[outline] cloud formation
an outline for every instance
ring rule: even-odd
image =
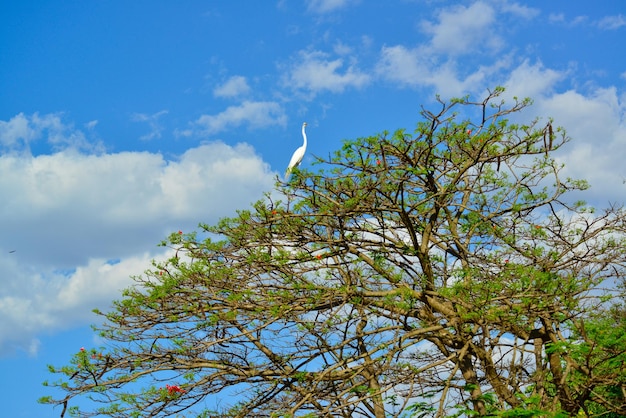
[[[375,71],[380,79],[391,82],[402,88],[428,88],[445,98],[458,97],[471,93],[476,94],[483,92],[485,88],[493,86],[514,63],[514,51],[506,51],[507,42],[503,35],[505,30],[522,22],[534,19],[539,14],[539,10],[515,3],[501,2],[487,2],[479,0],[467,5],[456,5],[439,9],[431,19],[422,19],[419,24],[419,29],[425,36],[424,41],[414,45],[399,44],[382,46]]]
[[[400,87],[423,88],[430,88],[445,98],[459,97],[469,93],[475,93],[482,92],[487,85],[492,82],[495,76],[510,65],[510,58],[507,54],[498,58],[489,65],[485,64],[475,67],[469,72],[464,72],[459,69],[456,60],[448,60],[442,63],[437,63],[428,54],[422,46],[411,49],[401,45],[383,47],[376,68],[376,73],[384,80],[392,82]]]
[[[535,101],[538,114],[553,116],[558,125],[564,126],[573,141],[557,154],[559,160],[565,164],[563,175],[578,179],[584,179],[589,181],[591,188],[580,197],[597,206],[606,206],[612,203],[623,202],[626,191],[626,168],[623,163],[626,159],[626,99],[615,87],[605,88],[598,87],[586,94],[573,90],[555,93],[540,97]]]
[[[494,30],[496,18],[496,13],[492,6],[482,1],[478,1],[466,7],[461,5],[442,10],[438,13],[437,22],[423,21],[421,25],[423,32],[430,36],[429,50],[438,54],[459,55],[470,54],[478,50],[485,50],[498,51],[505,41]]]
[[[251,90],[246,78],[242,76],[232,76],[222,84],[216,87],[213,91],[214,96],[218,97],[231,98],[247,95]]]
[[[271,101],[246,101],[240,104],[231,106],[219,113],[214,115],[202,115],[194,123],[196,129],[203,135],[210,135],[218,133],[230,128],[234,128],[247,125],[251,128],[262,128],[272,126],[285,126],[287,121],[286,115],[282,105],[277,102]]]
[[[164,253],[150,252],[127,257],[115,265],[106,259],[92,259],[66,274],[61,271],[47,270],[43,271],[27,264],[20,264],[8,257],[0,256],[0,261],[5,277],[0,294],[0,314],[4,318],[0,323],[0,356],[8,355],[17,350],[26,352],[35,357],[40,346],[38,335],[47,335],[79,325],[96,322],[97,316],[88,314],[94,307],[107,311],[112,300],[119,298],[120,290],[132,284],[130,277],[144,271],[150,264],[151,259],[164,257]]]
[[[170,231],[193,229],[199,221],[210,223],[246,205],[273,188],[274,174],[249,145],[214,142],[192,147],[180,155],[168,156],[154,152],[106,153],[95,135],[97,120],[85,123],[83,131],[64,121],[64,113],[19,113],[0,123],[0,229],[0,264],[5,278],[0,293],[0,354],[19,347],[34,354],[38,347],[36,335],[81,324],[88,308],[107,305],[129,281],[128,277],[145,269],[152,258],[164,256],[154,245]],[[538,20],[539,10],[515,2],[478,0],[460,5],[443,5],[415,24],[415,36],[405,35],[406,42],[389,40],[385,45],[372,32],[341,39],[330,30],[304,50],[288,50],[279,60],[279,74],[232,75],[212,90],[212,97],[231,100],[231,105],[197,117],[174,133],[193,139],[204,138],[239,128],[256,129],[287,126],[293,96],[311,100],[325,93],[336,95],[390,85],[399,90],[425,90],[425,97],[483,96],[485,89],[500,85],[507,87],[505,98],[532,97],[535,103],[525,117],[553,117],[557,125],[565,126],[573,141],[557,153],[559,160],[565,163],[564,175],[588,179],[593,187],[587,197],[597,204],[623,200],[626,189],[623,162],[626,157],[626,113],[623,92],[612,86],[564,84],[576,69],[577,62],[566,68],[551,67],[533,58],[532,45],[526,50],[514,50],[510,38],[513,27]],[[624,15],[596,17],[555,13],[544,16],[541,24],[559,28],[584,26],[595,31],[619,29],[626,25]],[[331,19],[327,16],[359,2],[351,0],[310,0],[305,4],[318,22]],[[143,140],[165,137],[164,110],[153,114],[135,113],[131,120],[148,124]],[[250,81],[262,76],[275,82],[265,91],[252,91]],[[31,151],[44,143],[51,153],[43,155]],[[355,47],[359,35],[363,40],[360,47]]]
[[[7,121],[0,121],[0,151],[7,152],[23,152],[30,153],[31,146],[35,141],[44,140],[53,150],[68,149],[68,148],[86,151],[98,151],[102,149],[102,145],[97,141],[90,140],[82,131],[75,129],[72,124],[65,124],[62,120],[62,113],[52,113],[41,115],[37,112],[29,116],[21,112]]]
[[[350,63],[344,67],[345,57],[332,59],[329,54],[321,51],[300,51],[292,63],[284,78],[283,84],[288,88],[302,92],[312,97],[319,93],[326,91],[334,93],[341,93],[346,89],[351,87],[356,88],[362,88],[371,82],[371,76],[357,67],[355,62]]]
[[[6,354],[18,347],[32,353],[38,346],[36,336],[93,321],[84,314],[94,307],[107,308],[121,289],[130,283],[129,276],[139,273],[149,267],[151,258],[163,256],[162,250],[155,247],[158,242],[173,230],[194,230],[199,222],[213,222],[262,197],[263,193],[273,189],[275,175],[249,144],[231,146],[220,142],[212,142],[189,149],[180,156],[167,159],[159,153],[135,152],[89,154],[70,148],[52,154],[35,156],[22,152],[0,154],[0,193],[4,198],[0,210],[0,268],[3,272],[3,285],[0,289],[0,314],[4,319],[0,328],[0,354]],[[36,126],[47,117],[30,118],[19,115],[2,123],[2,143],[12,146],[17,142],[32,141],[37,135]],[[79,134],[70,128],[57,126],[71,136]]]
[[[620,15],[606,16],[598,21],[597,24],[600,29],[607,30],[616,30],[626,25],[626,18],[623,14],[618,14]]]
[[[351,4],[357,3],[359,0],[307,0],[307,9],[311,12],[319,14],[323,14],[333,12],[345,8]]]
[[[160,117],[167,114],[169,112],[166,110],[162,110],[150,115],[142,113],[136,113],[131,116],[131,120],[135,122],[143,122],[147,123],[151,131],[141,136],[139,139],[146,141],[161,138],[164,127],[158,122]]]

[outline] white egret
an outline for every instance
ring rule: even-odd
[[[285,174],[285,180],[288,180],[292,170],[300,164],[303,158],[306,151],[307,142],[307,138],[305,130],[307,124],[305,121],[302,126],[303,145],[294,152],[292,156]]]

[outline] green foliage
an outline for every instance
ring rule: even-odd
[[[278,184],[279,202],[271,195],[215,225],[201,225],[198,231],[173,233],[160,244],[171,249],[171,258],[154,263],[115,303],[98,330],[108,348],[80,350],[66,366],[48,368],[62,379],[46,384],[65,393],[63,398],[45,397],[41,402],[60,405],[86,395],[100,406],[76,415],[138,416],[285,417],[326,416],[418,417],[439,416],[560,417],[584,412],[591,416],[623,412],[625,338],[624,311],[617,303],[624,298],[614,287],[604,295],[599,287],[625,277],[625,212],[615,206],[597,214],[581,202],[567,204],[566,192],[588,188],[585,182],[563,178],[551,154],[569,141],[564,131],[548,122],[511,123],[509,117],[531,104],[529,100],[517,100],[508,107],[499,98],[503,91],[499,86],[482,101],[472,102],[468,97],[442,102],[438,111],[424,110],[415,130],[402,129],[347,141],[326,160],[317,160],[317,171],[295,170],[288,184]]]

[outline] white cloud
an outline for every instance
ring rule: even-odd
[[[168,229],[177,228],[183,223],[187,226],[194,226],[199,221],[230,215],[234,209],[245,205],[273,187],[273,176],[268,167],[248,145],[240,144],[234,147],[217,142],[190,149],[177,159],[168,161],[159,154],[131,152],[99,155],[85,155],[73,152],[66,152],[27,158],[11,155],[0,156],[0,195],[5,196],[5,203],[0,206],[0,225],[3,231],[3,239],[20,248],[20,255],[32,263],[41,262],[72,266],[85,261],[84,254],[108,258],[116,258],[119,244],[117,233],[124,233],[124,248],[136,250],[144,249],[162,236]],[[33,251],[32,258],[26,255],[26,251]]]
[[[570,27],[571,26],[575,26],[586,23],[589,17],[580,15],[575,17],[569,22]]]
[[[622,95],[615,87],[601,88],[591,88],[585,93],[575,90],[559,91],[558,86],[568,76],[568,71],[559,71],[545,67],[540,63],[530,64],[526,59],[508,75],[507,80],[502,83],[507,89],[503,97],[507,103],[511,103],[514,95],[520,98],[530,97],[535,103],[521,114],[513,116],[518,121],[527,122],[537,117],[542,118],[543,123],[553,117],[555,126],[563,126],[572,140],[555,153],[556,158],[566,166],[560,176],[588,180],[592,188],[580,194],[575,193],[575,199],[584,199],[596,206],[605,206],[610,202],[626,203],[626,187],[624,183],[626,172],[623,163],[626,158],[626,96]]]
[[[282,126],[286,126],[287,118],[283,108],[279,103],[267,101],[244,101],[242,104],[228,107],[225,111],[215,115],[202,115],[194,124],[200,128],[203,134],[214,134],[225,130],[231,127],[237,127],[246,124],[254,128],[261,128],[275,125]]]
[[[430,71],[425,61],[421,59],[421,55],[419,49],[409,49],[401,45],[394,46],[384,46],[381,51],[381,57],[377,65],[377,72],[384,78],[405,85],[414,86],[426,84],[426,79],[430,77]]]
[[[84,125],[87,129],[91,130],[95,128],[98,123],[98,120],[93,120],[88,122]]]
[[[140,140],[148,140],[157,139],[161,138],[163,129],[162,125],[159,122],[159,118],[169,112],[166,110],[162,110],[150,115],[142,113],[136,113],[132,115],[131,119],[136,122],[146,122],[150,128],[150,132],[140,137]]]
[[[248,207],[250,203],[274,188],[274,174],[249,145],[241,144],[234,146],[214,142],[190,149],[176,158],[167,160],[160,154],[144,152],[127,152],[112,154],[87,154],[71,149],[49,155],[34,156],[23,153],[0,154],[0,195],[4,197],[0,210],[0,267],[3,277],[0,293],[0,353],[7,353],[18,347],[32,353],[37,349],[37,335],[94,321],[88,313],[93,306],[106,308],[119,289],[127,285],[131,274],[138,274],[150,267],[149,260],[161,254],[155,245],[168,233],[178,230],[194,230],[199,222],[213,223],[220,217],[232,215],[236,209]],[[12,118],[13,132],[28,133],[21,117]]]
[[[580,15],[575,17],[571,19],[566,18],[566,16],[562,13],[551,13],[548,17],[549,22],[562,24],[568,27],[573,27],[587,23],[588,17]]]
[[[371,77],[367,74],[359,70],[354,64],[350,64],[343,71],[344,63],[344,58],[330,59],[328,54],[320,51],[300,51],[297,58],[289,70],[284,79],[284,83],[289,87],[295,90],[301,90],[313,95],[323,91],[328,91],[336,93],[340,93],[349,87],[359,88],[365,86],[371,81]]]
[[[119,299],[121,290],[132,284],[130,277],[145,271],[156,254],[146,253],[128,257],[116,264],[111,264],[103,259],[91,259],[85,264],[77,267],[74,273],[67,275],[50,271],[40,271],[28,265],[22,265],[4,256],[0,257],[0,262],[5,276],[4,285],[0,292],[0,314],[4,318],[0,323],[0,356],[9,354],[18,348],[32,356],[36,355],[40,345],[37,335],[48,334],[82,324],[95,322],[98,318],[90,313],[93,308],[108,310],[112,300]]]
[[[308,0],[307,5],[307,9],[311,12],[319,14],[323,14],[332,12],[346,7],[350,5],[358,2],[358,0]]]
[[[565,22],[565,17],[563,13],[550,13],[548,17],[548,20],[551,22],[556,23],[560,23]]]
[[[40,135],[39,130],[32,126],[28,118],[22,113],[20,113],[12,118],[8,121],[0,121],[0,145],[7,147],[12,147],[21,142],[27,144]]]
[[[503,97],[510,104],[515,96],[519,98],[531,97],[535,104],[521,114],[512,116],[528,121],[538,116],[546,120],[550,117],[554,118],[556,125],[565,127],[573,140],[555,154],[566,166],[562,175],[580,179],[588,179],[592,189],[575,197],[589,200],[593,205],[604,206],[610,201],[626,203],[626,186],[624,182],[626,175],[623,163],[626,158],[626,97],[614,87],[591,89],[588,94],[573,90],[562,92],[558,88],[570,73],[571,69],[558,70],[546,67],[540,62],[532,63],[527,59],[511,69],[512,57],[502,57],[490,66],[474,67],[475,71],[463,76],[457,68],[453,59],[438,64],[424,47],[408,48],[400,45],[383,47],[377,69],[378,74],[383,78],[408,87],[431,87],[444,97],[457,96],[468,93],[481,98],[485,88],[502,85],[507,89]]]
[[[622,14],[606,16],[600,19],[591,21],[588,15],[580,15],[567,19],[563,13],[549,14],[549,21],[553,23],[560,23],[565,25],[568,27],[573,27],[583,25],[596,27],[602,30],[616,30],[626,25],[626,16],[622,15]]]
[[[428,87],[445,98],[481,92],[488,87],[493,87],[494,81],[502,78],[503,73],[511,67],[515,51],[502,52],[506,43],[500,34],[505,26],[535,17],[539,11],[514,3],[477,1],[467,6],[461,5],[450,6],[439,10],[432,21],[421,21],[420,28],[427,36],[426,41],[413,47],[402,45],[391,45],[382,47],[376,68],[376,72],[381,78],[398,84],[403,87]]]
[[[250,88],[245,77],[241,76],[232,76],[221,85],[215,88],[213,94],[217,97],[223,97],[230,98],[234,97],[243,96],[250,92]]]
[[[505,2],[501,5],[501,9],[504,11],[525,19],[531,19],[539,15],[540,11],[537,9],[525,6],[518,3],[511,3]]]
[[[535,98],[545,97],[554,92],[555,85],[560,81],[564,79],[567,73],[547,68],[541,63],[530,64],[528,60],[524,60],[521,64],[512,70],[508,75],[507,80],[502,83],[507,89],[504,97],[510,100],[514,95],[521,99],[526,97]]]
[[[626,26],[626,17],[620,14],[619,15],[607,16],[603,18],[597,22],[597,26],[601,29],[608,30],[615,30],[621,27]]]
[[[409,49],[400,45],[382,47],[380,59],[377,64],[376,72],[382,78],[397,83],[402,86],[417,87],[432,87],[436,93],[445,98],[462,96],[470,92],[478,92],[485,88],[490,82],[492,76],[509,67],[510,63],[510,57],[505,55],[496,60],[490,65],[478,65],[473,72],[462,74],[455,60],[448,60],[442,63],[437,62],[424,48]]]
[[[536,101],[537,110],[540,114],[554,117],[556,124],[566,128],[568,135],[574,139],[557,154],[560,161],[565,163],[564,176],[588,180],[592,188],[581,197],[597,205],[604,206],[609,202],[626,203],[626,186],[623,181],[626,177],[626,168],[623,163],[626,159],[626,104],[613,86],[609,88],[598,88],[586,95],[572,90],[543,97]]]
[[[494,29],[496,21],[496,12],[491,6],[484,2],[478,1],[466,7],[461,5],[441,10],[437,17],[437,23],[423,21],[421,25],[422,30],[431,37],[429,47],[434,54],[464,55],[478,51],[482,52],[487,49],[495,52],[503,46],[503,40]]]
[[[333,52],[338,55],[342,56],[346,56],[352,54],[353,52],[353,48],[348,45],[347,45],[340,41],[338,41],[334,44],[333,48]]]
[[[100,142],[90,142],[82,131],[75,129],[72,124],[64,124],[59,113],[55,113],[42,115],[35,113],[29,116],[20,113],[7,121],[0,121],[0,150],[11,152],[30,152],[31,143],[42,138],[53,150],[70,149],[93,151],[98,151],[102,148]]]

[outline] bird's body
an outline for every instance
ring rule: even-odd
[[[285,179],[288,180],[292,170],[300,164],[303,158],[306,151],[307,143],[307,138],[305,130],[307,124],[305,121],[302,126],[303,145],[294,152],[292,156],[285,175]]]

